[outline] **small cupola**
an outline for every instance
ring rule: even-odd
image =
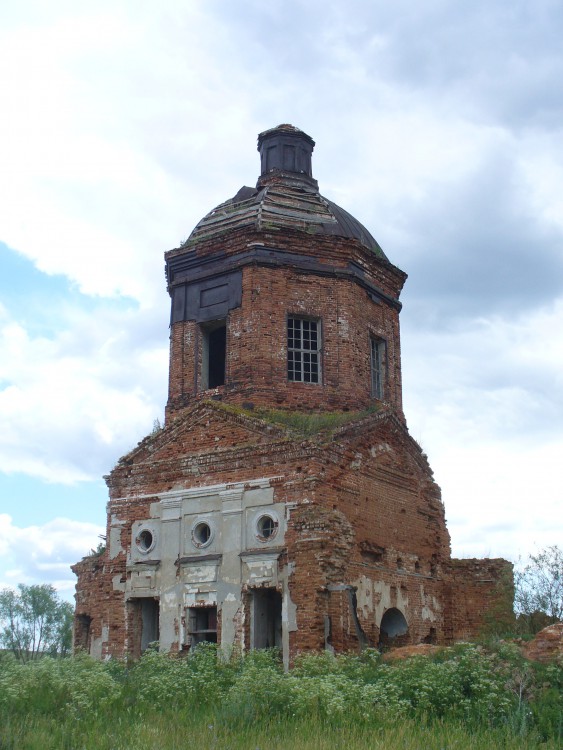
[[[294,126],[287,124],[282,124],[276,127],[258,134],[258,149],[261,159],[261,173],[258,183],[258,188],[266,183],[269,177],[284,174],[294,177],[298,176],[310,183],[315,183],[312,176],[312,154],[315,144],[314,140],[308,135]]]

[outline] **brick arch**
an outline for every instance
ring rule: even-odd
[[[410,641],[409,628],[408,623],[402,611],[396,607],[392,607],[385,612],[381,620],[380,627],[380,636],[379,645],[383,647],[394,647],[407,645]]]

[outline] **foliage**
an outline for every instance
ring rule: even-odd
[[[245,408],[231,404],[212,402],[214,407],[229,413],[260,419],[272,425],[279,425],[307,437],[323,432],[331,433],[347,424],[366,417],[378,411],[379,406],[375,404],[366,409],[359,411],[304,412],[299,411],[281,410],[258,408]]]
[[[63,660],[46,658],[25,664],[8,655],[0,656],[0,747],[64,747],[103,748],[174,748],[194,744],[216,748],[281,747],[289,748],[376,747],[412,747],[533,748],[556,748],[561,739],[563,668],[557,665],[537,666],[525,660],[516,647],[499,642],[494,650],[468,644],[440,650],[435,656],[385,663],[375,650],[359,655],[308,654],[299,658],[291,671],[284,673],[277,651],[254,651],[244,657],[235,652],[228,657],[212,645],[200,645],[192,656],[168,655],[149,649],[137,663],[97,662],[84,655]],[[399,727],[406,728],[400,744],[393,738]],[[39,737],[42,731],[48,739],[32,743],[24,737]]]
[[[45,653],[64,655],[70,652],[73,611],[70,604],[60,600],[53,586],[45,584],[28,586],[24,584],[18,584],[18,592],[7,588],[0,591],[0,644],[11,651],[19,661],[32,660]]]
[[[534,555],[530,555],[526,563],[517,568],[515,576],[515,606],[521,622],[532,632],[540,629],[549,623],[541,616],[543,612],[551,622],[563,619],[563,551],[559,546],[554,545],[545,548]]]
[[[179,708],[187,703],[201,707],[218,704],[224,699],[232,683],[237,667],[237,659],[228,660],[218,659],[216,644],[201,643],[189,659],[160,653],[155,649],[150,648],[144,653],[139,661],[130,667],[128,675],[128,690],[130,700],[136,704],[148,707],[159,704]]]
[[[95,549],[93,547],[87,557],[97,557],[103,555],[106,549],[106,542],[105,544],[106,537],[100,535],[100,537],[103,541],[99,542]]]
[[[69,659],[55,659],[47,657],[26,662],[5,658],[0,665],[0,709],[18,715],[27,714],[31,709],[34,714],[51,716],[60,718],[84,716],[103,711],[122,695],[119,683],[103,663],[95,661],[86,655],[80,654]]]
[[[375,411],[377,407],[371,407],[363,411],[345,412],[311,412],[313,413],[279,410],[255,409],[254,415],[269,422],[287,427],[306,436],[310,436],[322,431],[333,431],[344,425],[367,416]]]

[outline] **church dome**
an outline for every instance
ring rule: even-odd
[[[196,226],[184,246],[193,245],[228,231],[244,228],[252,228],[258,231],[294,230],[316,235],[327,235],[355,239],[378,257],[387,260],[386,255],[368,230],[353,216],[333,202],[319,194],[317,181],[311,175],[311,156],[315,143],[307,134],[291,125],[281,125],[258,135],[258,147],[261,157],[261,174],[255,188],[244,186],[231,198],[210,211]]]

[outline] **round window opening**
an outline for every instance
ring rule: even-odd
[[[207,545],[211,542],[212,535],[212,531],[210,525],[205,522],[198,522],[194,527],[192,533],[192,537],[195,545],[199,547],[203,547]]]
[[[154,546],[155,541],[153,533],[148,529],[144,529],[140,531],[140,532],[136,540],[137,548],[142,552],[146,553],[150,551]]]
[[[278,525],[278,521],[271,516],[267,515],[262,515],[257,522],[257,530],[259,538],[264,541],[268,541],[276,536]]]

